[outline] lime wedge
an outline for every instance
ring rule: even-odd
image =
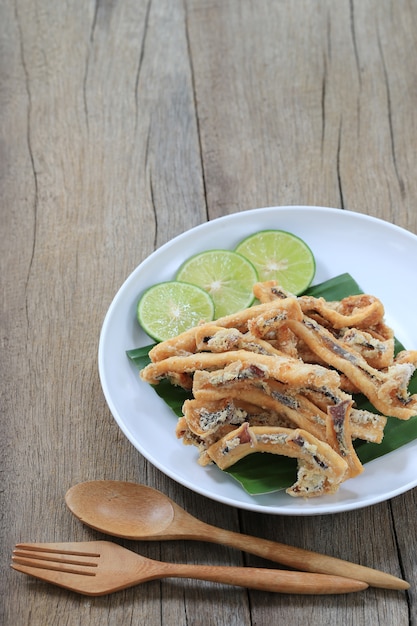
[[[144,292],[138,303],[137,310],[137,318],[144,331],[151,337],[157,341],[162,341],[172,338],[196,325],[201,321],[212,321],[214,314],[214,303],[209,294],[198,286],[176,281],[168,281],[154,285]]]
[[[215,249],[199,253],[186,260],[177,273],[176,279],[197,285],[209,293],[215,303],[215,318],[228,315],[250,306],[254,300],[252,289],[258,278],[256,269],[250,261],[234,251]]]
[[[280,230],[263,230],[249,236],[239,243],[235,250],[250,260],[256,268],[261,282],[275,280],[286,290],[295,295],[302,293],[311,283],[314,277],[316,268],[315,259],[311,250],[305,242],[294,234]]]

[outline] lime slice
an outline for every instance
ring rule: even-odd
[[[137,308],[137,318],[144,331],[151,337],[157,341],[162,341],[174,337],[198,324],[201,320],[212,321],[214,314],[214,302],[207,292],[195,285],[174,281],[168,281],[156,284],[144,292],[139,301]]]
[[[314,277],[316,268],[315,259],[311,250],[305,242],[294,234],[280,230],[262,230],[248,237],[238,244],[236,251],[250,260],[256,268],[261,282],[275,280],[286,290],[295,295],[302,293],[311,283]]]
[[[196,254],[186,261],[180,268],[175,279],[195,284],[204,289],[212,297],[215,307],[215,318],[225,316],[250,306],[254,300],[252,289],[258,278],[256,270],[252,263],[247,259],[234,251],[215,249]]]

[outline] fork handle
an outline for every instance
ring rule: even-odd
[[[306,572],[311,572],[351,578],[367,582],[369,586],[391,589],[409,589],[409,583],[393,575],[368,567],[359,564],[300,548],[257,537],[247,535],[210,526],[210,532],[205,533],[206,541],[216,542],[280,563],[284,566],[302,570]]]
[[[305,549],[281,543],[228,530],[211,525],[191,516],[173,502],[176,526],[181,528],[181,534],[174,535],[170,538],[199,540],[224,545],[273,561],[290,568],[307,572],[326,574],[336,576],[346,577],[367,582],[371,586],[389,589],[404,590],[410,587],[409,583],[391,574],[355,563]],[[161,534],[153,537],[153,539],[162,539]]]
[[[189,578],[221,583],[266,591],[290,594],[306,594],[310,595],[329,594],[340,594],[360,591],[367,588],[368,584],[362,581],[343,577],[324,574],[261,568],[175,564],[158,562],[160,572],[151,578]]]

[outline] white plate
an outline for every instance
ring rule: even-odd
[[[417,486],[417,441],[365,465],[364,473],[344,483],[336,495],[306,500],[293,498],[282,492],[255,497],[248,495],[234,479],[214,466],[200,467],[197,463],[197,450],[193,447],[184,445],[175,435],[176,417],[150,386],[140,380],[136,370],[124,351],[152,343],[136,323],[136,306],[140,292],[156,282],[172,279],[182,262],[192,254],[215,247],[233,248],[241,239],[258,230],[270,228],[287,230],[301,237],[311,248],[316,258],[317,271],[314,284],[348,271],[365,291],[379,297],[385,305],[387,322],[395,329],[396,336],[409,349],[417,349],[417,329],[415,321],[415,295],[409,286],[414,285],[417,262],[417,236],[384,221],[360,214],[331,208],[292,206],[257,209],[226,216],[201,225],[186,232],[167,243],[142,262],[124,283],[113,300],[103,324],[99,346],[99,370],[103,391],[110,409],[121,430],[140,453],[164,473],[187,488],[214,500],[244,509],[272,514],[293,515],[311,515],[335,513],[359,508],[383,501]]]

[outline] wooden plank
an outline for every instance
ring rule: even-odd
[[[416,231],[416,213],[410,209],[410,200],[416,193],[413,171],[416,140],[415,108],[404,105],[412,97],[417,71],[405,60],[414,54],[416,42],[415,11],[412,4],[374,1],[361,3],[261,2],[189,2],[189,25],[207,192],[211,216],[266,205],[305,204],[340,207],[374,214]]]

